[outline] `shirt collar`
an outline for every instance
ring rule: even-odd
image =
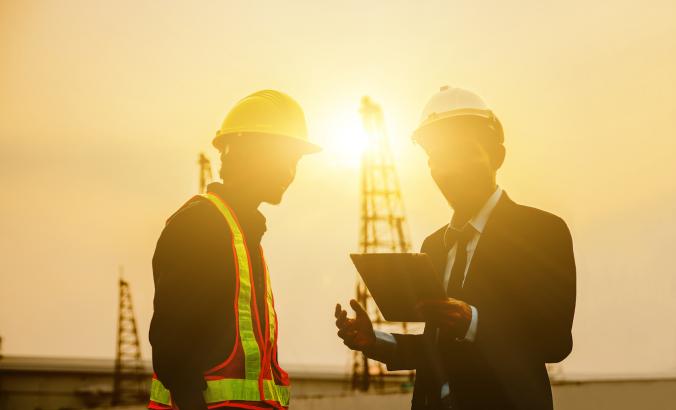
[[[497,186],[494,192],[487,200],[477,214],[469,220],[468,224],[472,226],[479,234],[483,233],[485,227],[492,212],[493,211],[502,195],[503,191],[501,187]],[[453,229],[449,222],[449,227]]]

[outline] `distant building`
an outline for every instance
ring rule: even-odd
[[[101,407],[108,407],[111,400],[114,369],[114,360],[4,356],[0,360],[0,410],[71,410]],[[553,382],[553,391],[556,410],[659,410],[676,409],[676,374],[651,377],[634,377],[594,379],[576,378],[559,379]],[[349,370],[331,368],[295,368],[291,367],[293,410],[319,409],[328,410],[349,408],[353,410],[370,409],[407,410],[410,405],[410,389],[407,378],[389,379],[379,395],[352,392]],[[119,408],[127,410],[139,410],[145,407],[142,402],[139,406]],[[146,363],[145,368],[150,385],[151,370],[150,364]]]
[[[0,360],[0,410],[59,410],[93,408],[109,405],[111,401],[115,360],[7,356]],[[296,368],[292,366],[290,372],[293,382],[293,397],[315,398],[348,394],[350,390],[350,376],[348,372],[333,368],[329,369],[316,368],[310,369]],[[403,392],[411,387],[407,385],[408,379],[403,378],[388,380],[384,391],[393,392]],[[150,363],[146,361],[145,366],[149,387],[152,371]]]

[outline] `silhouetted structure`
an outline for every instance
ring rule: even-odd
[[[198,163],[200,167],[199,184],[199,193],[205,193],[207,185],[211,182],[213,177],[212,172],[211,164],[208,158],[203,154],[205,153],[200,153],[199,156]]]
[[[362,253],[393,252],[410,252],[410,244],[401,192],[385,128],[381,107],[366,96],[362,98],[360,111],[365,131],[368,139],[366,147],[362,155],[361,176],[361,224],[359,236],[359,248]],[[376,386],[382,386],[386,371],[382,363],[369,360],[364,354],[354,351],[353,362],[352,388],[367,391],[373,381],[377,381]],[[358,280],[356,288],[356,298],[369,314],[375,327],[406,333],[407,329],[406,323],[396,324],[385,322],[370,294],[362,281]]]
[[[149,399],[147,390],[150,382],[144,372],[136,322],[133,309],[130,287],[128,283],[122,279],[122,272],[120,272],[119,287],[119,307],[117,341],[112,398],[111,405],[132,404],[145,402]]]

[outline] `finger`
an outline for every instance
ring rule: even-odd
[[[342,326],[347,322],[350,320],[347,317],[347,312],[343,310],[341,313],[339,313],[337,317],[336,324],[338,326]]]
[[[356,320],[354,319],[345,319],[347,320],[340,321],[336,320],[336,326],[340,329],[345,329],[356,330],[357,328]]]
[[[350,319],[345,317],[342,317],[336,320],[336,326],[340,328],[350,327],[354,327],[354,319]]]
[[[342,308],[340,304],[338,302],[335,307],[334,314],[335,317],[338,318],[340,313],[342,310]]]
[[[356,329],[352,328],[343,328],[338,330],[337,334],[342,338],[347,337],[352,337],[356,336],[358,332]]]
[[[350,301],[350,305],[353,309],[358,317],[363,318],[368,318],[368,315],[364,308],[356,300],[352,299]]]
[[[427,302],[419,307],[418,311],[425,312],[437,312],[458,313],[462,312],[462,304],[444,301],[442,302]]]
[[[424,316],[426,321],[438,325],[442,325],[445,327],[452,327],[457,325],[460,321],[458,317],[454,315],[442,314],[428,314],[430,315]]]
[[[461,319],[461,313],[458,311],[454,311],[447,312],[447,317],[452,320],[455,321],[457,321]]]

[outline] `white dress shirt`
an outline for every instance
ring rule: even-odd
[[[474,236],[468,241],[466,249],[467,253],[467,260],[462,283],[463,286],[476,248],[490,216],[502,195],[502,189],[498,186],[494,192],[487,200],[477,214],[467,222],[474,230]],[[478,326],[478,311],[475,307],[470,305],[472,315],[470,325],[463,339],[458,339],[459,341],[472,342],[475,340]],[[456,244],[448,252],[446,265],[444,271],[444,287],[447,288],[456,255]],[[380,343],[391,343],[396,344],[396,339],[389,333],[376,330],[376,336]],[[451,223],[449,223],[446,229],[451,229]],[[466,227],[453,227],[460,230]]]

